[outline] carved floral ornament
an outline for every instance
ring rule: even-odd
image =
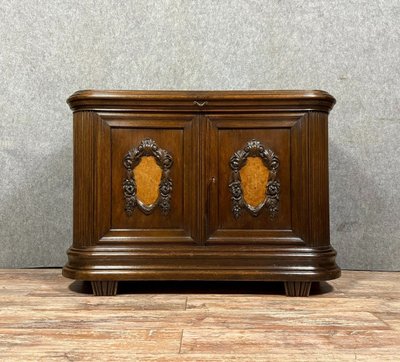
[[[146,214],[150,214],[155,208],[157,206],[161,209],[161,213],[165,215],[169,213],[172,188],[172,181],[169,176],[173,161],[172,156],[165,150],[159,148],[156,142],[150,138],[146,138],[141,141],[138,147],[130,150],[125,156],[123,162],[126,172],[126,177],[123,182],[123,189],[125,201],[125,211],[128,216],[132,215],[134,208],[137,207]],[[143,157],[147,157],[150,156],[154,157],[157,166],[162,169],[161,180],[158,186],[158,197],[156,201],[149,205],[141,201],[137,196],[137,183],[135,179],[134,170],[139,164]]]
[[[240,217],[242,209],[246,209],[252,216],[258,216],[262,209],[266,208],[271,218],[275,217],[279,211],[279,203],[280,183],[277,176],[279,165],[279,160],[273,151],[267,148],[259,141],[252,139],[247,143],[243,149],[236,151],[230,160],[231,175],[229,184],[229,188],[231,193],[232,209],[233,214],[236,219]],[[249,157],[257,157],[261,159],[263,164],[268,170],[268,178],[265,189],[264,198],[259,204],[255,206],[248,203],[244,194],[240,171],[246,165]],[[257,177],[257,174],[252,176]]]

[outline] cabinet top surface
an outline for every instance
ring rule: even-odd
[[[87,110],[120,111],[161,110],[170,111],[174,110],[181,111],[205,111],[210,112],[214,111],[233,110],[243,111],[248,110],[276,110],[297,111],[312,110],[329,112],[335,103],[335,98],[325,91],[317,90],[257,90],[217,91],[176,91],[146,90],[80,90],[70,96],[67,101],[73,111]]]

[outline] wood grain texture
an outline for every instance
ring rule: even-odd
[[[251,107],[259,111],[283,109],[292,110],[306,110],[313,109],[329,113],[335,103],[335,99],[329,93],[319,90],[308,90],[260,91],[256,90],[252,91],[137,91],[115,90],[80,90],[69,97],[68,102],[72,110],[95,110],[114,109],[124,111],[146,111],[150,109],[169,112],[178,109],[183,112],[203,110],[201,111],[225,112],[240,111]],[[206,102],[200,109],[197,101]]]
[[[101,204],[98,209],[98,228],[102,230],[98,239],[100,243],[106,243],[113,245],[130,242],[141,243],[178,242],[190,242],[195,238],[196,232],[195,215],[196,203],[191,201],[195,198],[195,173],[196,163],[189,163],[192,158],[191,152],[195,149],[192,137],[193,115],[171,114],[140,114],[118,113],[101,113],[103,131],[100,140],[100,158],[97,169],[105,173],[102,184],[98,186],[96,193]],[[150,217],[138,210],[134,211],[134,217],[128,217],[124,211],[124,197],[121,185],[126,176],[122,161],[128,151],[139,144],[146,137],[151,137],[156,141],[159,147],[164,148],[173,155],[174,163],[171,172],[174,196],[171,201],[171,210],[167,217],[161,214],[159,208],[154,209]]]
[[[299,282],[294,281],[290,282],[286,282],[284,283],[285,287],[286,295],[294,297],[309,296],[309,294],[311,287],[312,283],[310,282]]]
[[[94,199],[95,195],[94,191],[95,156],[94,148],[96,143],[95,136],[95,128],[97,127],[98,117],[96,113],[92,112],[75,112],[73,118],[73,141],[74,147],[73,151],[74,167],[73,192],[74,192],[73,205],[75,211],[73,219],[73,245],[86,246],[93,245],[94,241]]]
[[[264,165],[261,158],[257,157],[249,157],[246,163],[239,172],[243,189],[243,195],[245,202],[255,208],[264,201],[265,197],[265,191],[268,181],[269,172],[268,168]]]
[[[282,285],[266,283],[180,283],[120,283],[121,291],[117,297],[92,297],[89,283],[66,280],[59,269],[39,270],[0,270],[0,358],[6,361],[92,361],[129,360],[152,361],[356,361],[396,361],[400,351],[400,296],[399,273],[360,272],[344,271],[342,278],[311,288],[310,298],[285,298]]]
[[[308,115],[308,139],[309,145],[308,149],[309,155],[308,154],[309,165],[308,169],[309,175],[308,181],[309,195],[309,245],[329,245],[330,241],[329,218],[329,180],[328,157],[328,115],[321,112],[310,112]]]
[[[145,156],[140,160],[139,164],[135,167],[134,172],[137,188],[137,196],[138,200],[142,201],[146,205],[151,205],[155,203],[158,199],[159,195],[159,187],[162,175],[162,170],[157,164],[155,160],[154,156]]]
[[[116,295],[117,291],[118,283],[117,281],[92,281],[91,284],[93,292],[94,295],[99,296],[112,296]]]

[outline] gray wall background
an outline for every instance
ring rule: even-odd
[[[61,266],[66,260],[65,252],[71,243],[72,199],[72,137],[71,114],[65,100],[74,91],[87,88],[134,89],[324,89],[339,100],[330,117],[330,166],[331,240],[338,252],[338,261],[344,269],[400,270],[400,39],[399,34],[400,4],[398,0],[275,1],[249,0],[91,1],[80,0],[44,1],[0,1],[0,267]]]

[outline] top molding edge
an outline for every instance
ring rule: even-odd
[[[335,98],[325,91],[319,90],[267,90],[213,91],[191,91],[119,90],[80,90],[71,95],[67,101],[70,107],[74,111],[149,111],[153,110],[162,111],[217,111],[226,108],[235,109],[243,111],[281,110],[290,111],[301,111],[308,110],[329,112],[336,102]],[[193,102],[206,102],[204,106],[200,107]]]

